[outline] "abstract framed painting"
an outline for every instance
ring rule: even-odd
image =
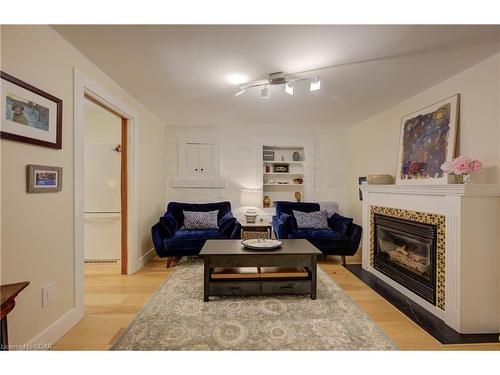
[[[445,161],[451,161],[454,156],[459,114],[459,108],[460,96],[457,94],[446,99],[403,117],[401,121],[401,128],[396,183],[401,184],[447,184],[447,178],[445,174],[440,168]]]
[[[37,165],[27,165],[27,193],[39,193],[58,192],[62,190],[62,167],[47,166]]]
[[[0,70],[1,86],[1,99],[0,137],[5,139],[58,149],[62,149],[62,109],[63,101],[37,88]]]

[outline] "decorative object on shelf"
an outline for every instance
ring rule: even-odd
[[[274,161],[275,155],[274,151],[266,150],[264,150],[263,153],[263,160],[266,161]]]
[[[294,195],[297,203],[300,203],[301,202],[302,194],[301,192],[297,191],[296,191]]]
[[[301,157],[300,152],[296,151],[293,153],[292,160],[295,161],[300,161]]]
[[[277,240],[269,239],[249,239],[241,241],[242,245],[246,248],[256,250],[270,250],[279,248],[282,244],[282,242]]]
[[[270,165],[268,164],[266,164],[265,167],[265,171],[266,173],[270,173],[271,171]]]
[[[482,169],[482,165],[480,161],[464,156],[459,156],[453,160],[446,162],[441,165],[441,170],[448,174],[448,183],[457,184],[466,184],[470,183],[471,179],[471,172],[476,172]]]
[[[263,207],[265,208],[269,208],[271,204],[271,200],[269,196],[267,194],[265,197],[264,195],[263,202]]]
[[[47,147],[58,149],[62,149],[62,109],[63,101],[37,88],[0,70],[1,84],[1,94],[0,101],[2,105],[0,124],[0,134],[1,138]]]
[[[294,178],[293,181],[294,184],[301,184],[303,183],[303,179],[301,178]]]
[[[367,177],[363,177],[358,177],[358,181],[359,189],[358,187],[359,195],[359,200],[362,201],[363,199],[361,187],[362,185],[367,183]]]
[[[274,164],[274,172],[277,173],[288,173],[289,171],[289,164]]]
[[[386,174],[371,174],[366,177],[366,182],[371,185],[385,185],[394,184],[394,180],[393,176]]]
[[[447,161],[451,161],[454,155],[459,108],[459,96],[458,94],[403,117],[401,121],[401,130],[398,160],[398,167],[396,180],[398,184],[413,184],[446,183],[447,178],[440,166]]]
[[[35,165],[27,165],[27,193],[39,193],[58,192],[62,190],[62,174],[63,170],[62,167],[47,166]]]
[[[257,216],[257,207],[261,205],[262,199],[262,191],[252,190],[242,190],[241,192],[240,203],[242,207],[248,207],[245,213],[246,223],[255,223]]]
[[[278,181],[277,184],[283,185],[288,184],[289,184],[289,181]]]
[[[281,161],[284,161],[285,160],[284,156],[281,156]]]
[[[276,180],[274,179],[270,179],[265,183],[270,184],[275,184],[276,182]]]

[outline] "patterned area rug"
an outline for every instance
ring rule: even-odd
[[[318,291],[317,300],[312,300],[307,296],[219,297],[213,297],[205,304],[202,299],[203,262],[197,258],[187,258],[180,262],[174,271],[147,303],[122,335],[121,335],[110,350],[394,350],[395,346],[323,270],[318,269]]]

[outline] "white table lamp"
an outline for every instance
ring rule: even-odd
[[[247,223],[255,223],[257,216],[257,209],[255,208],[262,206],[263,195],[262,191],[252,190],[242,190],[241,193],[240,203],[242,207],[247,207],[245,214],[245,216]]]

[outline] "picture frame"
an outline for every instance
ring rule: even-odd
[[[62,190],[62,186],[63,168],[61,167],[37,165],[32,165],[27,165],[27,193],[41,193],[58,192]]]
[[[4,72],[0,70],[1,87],[0,100],[1,104],[0,123],[0,137],[4,139],[57,149],[62,149],[62,119],[63,101],[60,99],[44,91]]]
[[[289,171],[289,164],[274,164],[273,172],[278,173],[288,173]]]
[[[447,176],[440,168],[443,163],[454,158],[459,120],[460,95],[457,94],[402,117],[401,122],[397,169],[396,174],[396,184],[447,184]]]

